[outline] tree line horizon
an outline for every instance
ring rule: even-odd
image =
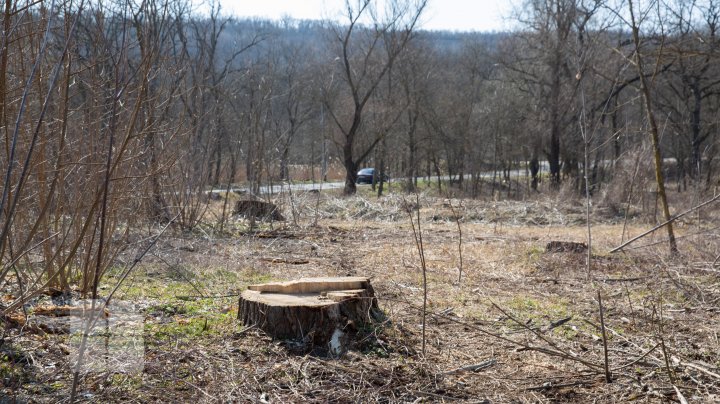
[[[172,221],[185,230],[198,226],[207,208],[207,189],[232,186],[242,180],[256,194],[263,184],[292,180],[290,167],[302,166],[326,172],[329,160],[342,162],[346,195],[356,193],[355,178],[359,167],[376,167],[380,179],[387,170],[412,193],[421,177],[449,178],[444,187],[471,198],[502,191],[507,198],[567,188],[592,195],[615,194],[618,201],[653,191],[669,179],[677,190],[705,192],[717,186],[720,71],[717,30],[720,10],[716,1],[526,0],[516,16],[519,29],[511,32],[477,33],[420,30],[427,0],[393,0],[382,4],[367,0],[347,1],[343,21],[326,21],[239,19],[225,15],[216,2],[205,15],[194,14],[190,2],[164,0],[89,2],[76,0],[35,3],[9,0],[4,3],[0,55],[0,123],[2,130],[3,193],[0,204],[3,215],[0,255],[9,253],[10,243],[19,247],[13,257],[43,239],[54,240],[42,254],[60,270],[81,251],[95,251],[101,241],[123,226]],[[540,176],[541,162],[547,162],[547,175]],[[92,272],[85,256],[80,267]],[[482,177],[488,170],[497,174],[491,179]],[[527,173],[519,177],[511,175],[515,169]]]

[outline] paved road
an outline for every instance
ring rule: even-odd
[[[260,187],[260,193],[265,194],[269,193],[274,194],[288,191],[288,186],[291,191],[306,191],[319,190],[338,189],[344,187],[344,180],[337,182],[307,183],[276,184],[271,186],[264,186]],[[480,178],[491,178],[495,175],[501,176],[500,171],[496,174],[491,171],[480,173]],[[517,177],[525,175],[526,171],[523,169],[519,170],[511,170],[510,177]],[[247,192],[247,189],[243,187],[235,187],[232,191],[241,192]],[[394,178],[389,182],[394,183],[404,181],[404,178]],[[224,188],[217,188],[209,192],[225,192]],[[450,176],[441,176],[442,181],[448,181]],[[466,181],[471,179],[471,175],[465,175]],[[371,185],[358,185],[358,187],[366,187]],[[437,177],[431,177],[431,181],[435,181]]]
[[[289,187],[291,191],[303,191],[322,190],[344,188],[344,181],[339,182],[308,183],[296,183],[268,186],[264,186],[260,188],[260,194],[287,192]]]
[[[260,193],[265,194],[270,193],[274,194],[282,192],[287,192],[288,188],[293,191],[303,191],[322,190],[342,188],[344,187],[344,182],[325,182],[323,183],[309,183],[275,184],[271,186],[264,186],[260,187]],[[239,193],[247,193],[247,187],[233,187],[232,190]],[[225,192],[227,188],[216,188],[207,192]]]

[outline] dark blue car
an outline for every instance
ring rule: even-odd
[[[373,178],[375,174],[375,168],[364,168],[358,171],[357,175],[356,184],[372,184]],[[387,182],[390,178],[386,175],[384,175],[384,181]],[[379,177],[377,180],[379,181]]]

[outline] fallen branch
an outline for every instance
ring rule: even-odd
[[[583,364],[594,372],[602,371],[603,366],[581,358],[557,348],[554,343],[548,341],[542,336],[539,337],[546,341],[552,348],[541,347],[518,341],[495,332],[484,329],[475,324],[457,319],[450,316],[441,315],[434,313],[427,313],[432,317],[446,320],[453,323],[461,325],[468,330],[472,330],[491,337],[511,344],[519,347],[523,350],[538,352],[546,355],[571,360]],[[410,309],[422,311],[422,307],[418,307],[405,301],[403,301]],[[530,330],[537,335],[539,334],[536,330]]]
[[[88,315],[88,309],[84,307],[80,306],[62,305],[64,306],[51,305],[47,306],[38,306],[33,309],[33,315],[39,316],[58,317],[79,316]],[[109,317],[109,312],[106,307],[102,315]],[[95,311],[100,311],[96,307]]]
[[[442,376],[449,375],[468,371],[475,372],[488,368],[495,365],[497,363],[496,359],[492,358],[492,359],[487,360],[477,364],[465,366],[441,373]]]
[[[413,392],[418,395],[422,395],[440,400],[441,401],[445,401],[450,400],[448,401],[462,400],[459,398],[457,398],[445,395],[421,391],[418,390]]]
[[[719,380],[720,380],[720,375],[702,366],[692,362],[685,362],[681,360],[676,356],[672,356],[671,358],[673,362],[676,366],[682,366],[692,368],[701,372],[709,376],[711,376]]]
[[[611,369],[611,372],[616,372],[623,369],[633,366],[638,363],[640,362],[647,357],[656,349],[660,346],[660,343],[657,343],[656,345],[636,359],[629,363],[615,368]]]
[[[264,258],[259,258],[260,262],[261,261],[267,262],[275,264],[282,264],[299,265],[308,264],[310,261],[306,259],[288,258],[278,258],[266,257]]]
[[[544,331],[546,332],[550,331],[572,320],[573,316],[569,316],[569,317],[564,318],[554,322],[551,322],[547,329]]]
[[[688,404],[688,402],[687,400],[680,391],[674,384],[673,387],[677,395],[678,399],[681,404]]]
[[[603,367],[596,364],[578,357],[576,355],[567,352],[558,346],[553,341],[546,337],[540,332],[527,324],[517,319],[495,303],[491,301],[492,306],[494,307],[509,319],[532,333],[540,339],[549,345],[552,349],[537,347],[521,343],[505,337],[504,339],[519,345],[524,349],[531,350],[557,356],[576,361],[596,371]]]
[[[453,314],[454,308],[450,307],[448,308],[443,310],[435,314],[445,316]]]
[[[595,281],[600,282],[606,283],[619,282],[633,282],[643,280],[649,278],[646,276],[642,276],[644,277],[621,278],[594,278]]]
[[[675,216],[666,221],[643,233],[631,239],[617,247],[609,251],[613,253],[621,250],[630,244],[644,237],[686,215],[719,199],[720,199],[720,193],[712,198]]]
[[[714,378],[720,380],[720,374],[714,372],[696,363],[683,361],[676,356],[672,355],[670,358],[675,366],[685,367],[694,369]],[[649,354],[652,352],[662,344],[658,343],[652,348],[636,360],[630,363],[614,369],[616,371],[630,366],[646,357],[655,361],[658,366],[662,366],[663,362],[661,359]],[[616,336],[622,339],[626,342],[634,346],[638,349],[641,347],[618,332],[606,327],[606,329],[613,333]]]
[[[575,382],[560,384],[554,384],[551,382],[544,383],[543,385],[539,386],[530,387],[525,389],[527,391],[540,391],[555,388],[562,388],[567,387],[582,386],[588,383],[580,381],[579,382]]]

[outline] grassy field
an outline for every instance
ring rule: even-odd
[[[211,226],[191,234],[169,234],[162,238],[120,287],[117,298],[135,303],[143,317],[144,364],[141,372],[125,373],[108,370],[83,374],[79,398],[86,402],[439,402],[452,401],[506,403],[563,402],[678,402],[682,396],[691,402],[717,402],[720,398],[720,272],[713,262],[717,252],[718,209],[711,207],[678,223],[681,256],[669,257],[662,232],[641,239],[624,252],[610,254],[609,249],[653,226],[647,214],[628,217],[601,206],[593,207],[591,261],[588,269],[586,252],[546,252],[550,241],[587,242],[586,219],[582,203],[541,196],[527,201],[490,201],[449,199],[426,192],[420,196],[393,194],[377,200],[364,186],[356,197],[340,197],[335,191],[279,195],[275,200],[289,220],[284,223],[260,223],[250,231],[244,219],[234,219],[230,228],[216,234]],[[313,276],[352,276],[369,276],[387,321],[363,328],[348,353],[339,359],[312,355],[312,348],[288,341],[275,341],[254,327],[243,327],[237,320],[238,295],[248,284]],[[1,402],[59,402],[67,399],[73,376],[68,365],[67,335],[26,328],[6,328],[0,358]],[[421,353],[422,269],[407,208],[419,210],[428,282],[426,353]],[[104,279],[103,292],[112,289],[122,274],[121,265]],[[599,296],[602,302],[606,350],[601,326]],[[223,204],[213,201],[208,217]],[[47,297],[33,303],[37,306],[50,304]],[[612,381],[605,376],[605,353]]]

